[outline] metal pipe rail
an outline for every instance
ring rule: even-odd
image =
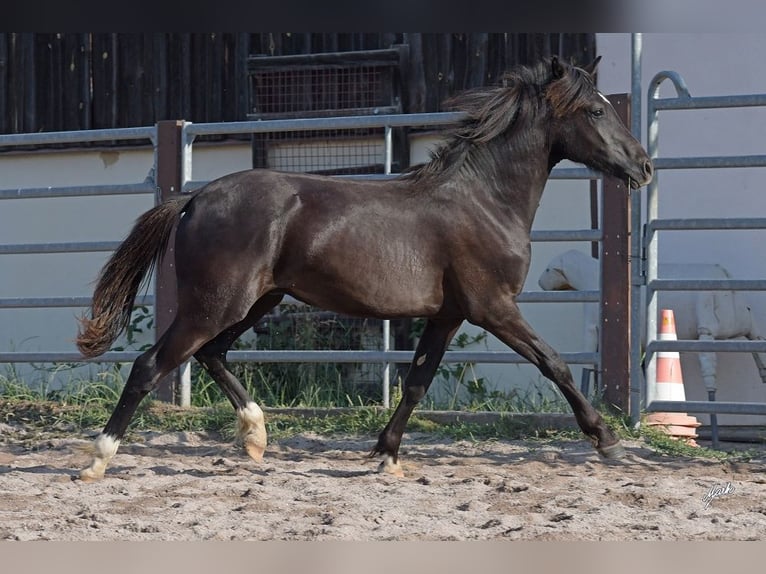
[[[726,279],[655,279],[646,283],[647,287],[652,291],[659,291],[663,290],[674,291],[713,291],[746,290],[755,291],[766,290],[766,280]]]
[[[429,126],[442,126],[458,122],[467,116],[462,112],[440,112],[438,113],[388,114],[365,116],[343,116],[318,118],[259,120],[216,123],[186,123],[182,129],[183,143],[190,144],[197,135],[225,135],[322,130],[357,129],[396,127]]]
[[[127,184],[74,186],[62,187],[50,187],[15,189],[0,189],[0,200],[15,199],[31,199],[77,197],[107,196],[124,195],[153,194],[157,191],[154,183],[145,181],[141,183]]]
[[[156,144],[156,130],[155,126],[144,127],[119,128],[35,133],[13,134],[6,134],[0,135],[0,147],[13,146],[58,144],[65,143],[78,143],[105,142],[119,140],[132,140],[147,139]]]
[[[762,415],[766,414],[766,403],[725,402],[725,401],[708,402],[702,401],[653,401],[646,409],[651,412],[688,412],[700,414],[711,414]]]
[[[75,253],[92,252],[109,252],[115,250],[122,243],[119,241],[94,241],[86,242],[66,242],[52,243],[30,244],[8,244],[0,245],[0,255],[31,254]]]
[[[549,175],[549,180],[588,180],[599,179],[603,176],[594,170],[584,167],[562,167],[560,168],[554,168]],[[402,174],[354,174],[352,175],[339,175],[331,177],[356,179],[365,180],[386,180],[395,179]],[[183,193],[189,193],[194,192],[210,182],[210,180],[187,180],[183,186]]]
[[[658,158],[653,160],[655,169],[710,169],[733,168],[766,167],[766,155],[741,155],[737,156],[712,156],[690,157]]]
[[[326,351],[296,350],[282,351],[256,350],[254,351],[232,351],[227,354],[228,361],[269,362],[308,362],[331,363],[355,363],[359,362],[374,363],[411,363],[415,351]],[[498,364],[528,363],[527,359],[515,353],[500,351],[482,351],[478,352],[464,351],[447,351],[441,361],[456,363],[468,362]],[[597,353],[560,353],[565,362],[580,364],[595,364],[599,363]]]
[[[88,296],[63,296],[61,297],[42,297],[28,298],[24,297],[16,298],[0,298],[0,309],[42,308],[70,308],[87,307],[91,305],[92,297]],[[154,295],[145,295],[143,296],[138,296],[135,301],[136,306],[146,305],[144,306],[154,305],[155,301]]]
[[[690,352],[695,352],[766,353],[766,340],[702,340],[683,339],[679,340],[657,340],[649,342],[646,347],[646,351],[647,357],[658,352],[677,352],[681,351]]]
[[[653,84],[670,78],[680,95],[674,98],[653,98],[653,106],[655,110],[689,110],[756,107],[766,106],[766,94],[735,95],[692,97],[680,76],[674,72],[661,72],[654,77]]]
[[[227,355],[228,360],[234,362],[290,363],[299,362],[324,363],[378,363],[393,362],[408,363],[412,360],[414,351],[353,351],[293,350],[255,350],[253,351],[230,351]],[[67,352],[50,353],[42,352],[26,352],[0,353],[0,363],[24,362],[28,363],[63,362],[93,363],[132,362],[142,353],[138,351],[127,351],[123,352],[111,351],[98,357],[86,358],[77,353]],[[444,354],[443,362],[475,362],[505,364],[526,363],[526,359],[516,353],[497,351],[468,352],[460,351],[449,351]],[[598,364],[598,353],[574,353],[561,353],[561,357],[567,362],[575,364]]]
[[[766,229],[766,218],[734,218],[730,219],[720,218],[700,218],[678,219],[669,218],[665,219],[657,219],[647,223],[647,231],[652,232],[660,230],[743,230]]]
[[[97,357],[91,358],[87,358],[76,352],[0,352],[0,363],[101,363],[132,362],[143,352],[140,351],[109,351]]]

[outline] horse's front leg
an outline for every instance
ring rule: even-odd
[[[606,458],[621,458],[625,453],[617,437],[607,425],[599,414],[576,387],[570,369],[556,351],[540,338],[523,317],[512,297],[499,297],[481,313],[480,317],[468,317],[469,320],[486,329],[537,367],[544,376],[556,384],[570,405],[580,428],[592,441],[598,452]]]
[[[416,406],[426,393],[448,345],[461,323],[463,319],[429,319],[426,324],[404,383],[403,395],[394,413],[386,426],[380,434],[376,445],[373,449],[371,456],[382,454],[384,459],[380,466],[379,471],[402,477],[403,471],[398,456],[398,452],[407,421]]]

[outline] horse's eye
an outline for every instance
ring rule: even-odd
[[[595,118],[603,117],[604,113],[604,109],[602,108],[595,108],[590,111],[591,116]]]

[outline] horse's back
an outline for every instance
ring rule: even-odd
[[[261,170],[251,170],[230,175],[210,183],[195,196],[180,223],[177,243],[178,273],[191,279],[191,273],[196,271],[234,283],[257,285],[257,291],[278,290],[319,307],[355,315],[388,316],[430,315],[438,311],[444,303],[444,272],[447,267],[447,225],[442,211],[425,209],[425,203],[400,181],[372,182]],[[222,262],[215,273],[201,259],[214,257]]]

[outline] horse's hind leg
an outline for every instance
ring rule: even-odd
[[[426,325],[417,347],[414,358],[404,382],[403,396],[393,415],[380,435],[371,455],[383,454],[385,458],[381,464],[380,471],[403,477],[403,472],[398,459],[398,452],[407,421],[418,403],[426,393],[450,341],[463,319],[429,319]]]
[[[237,412],[237,441],[242,443],[249,456],[257,462],[261,462],[267,443],[267,434],[262,410],[250,397],[245,389],[228,368],[226,361],[226,355],[234,341],[260,318],[279,303],[283,296],[279,294],[269,294],[258,300],[253,306],[245,319],[228,328],[204,345],[195,353],[195,357],[220,387]]]
[[[113,457],[140,402],[149,392],[153,390],[162,378],[190,357],[211,335],[207,330],[200,328],[178,316],[156,344],[137,358],[134,363],[117,405],[105,427],[93,445],[93,461],[88,467],[81,471],[80,476],[85,482],[102,478],[109,461]]]
[[[481,319],[474,319],[475,323],[486,329],[537,367],[544,376],[555,383],[569,403],[580,427],[586,436],[590,437],[599,453],[606,458],[619,458],[624,455],[624,450],[615,434],[609,429],[599,414],[576,387],[570,369],[556,351],[540,338],[523,317],[514,301],[506,301],[507,305],[501,309],[495,306],[493,312],[483,313]]]

